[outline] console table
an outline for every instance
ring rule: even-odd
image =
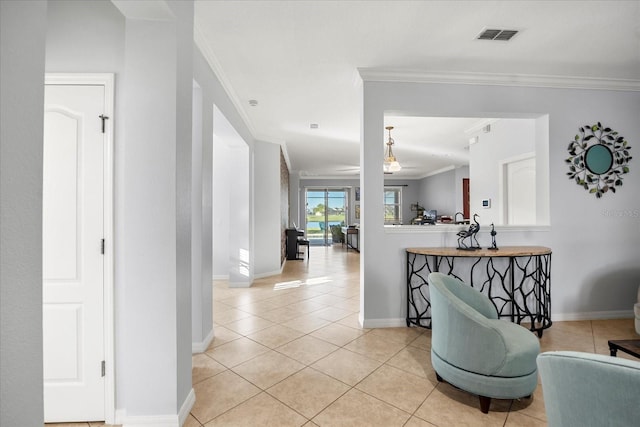
[[[343,246],[346,243],[347,249],[351,248],[358,252],[359,252],[359,229],[355,227],[342,227],[341,230],[344,236]],[[354,242],[354,236],[355,238],[355,245]]]
[[[539,246],[511,246],[493,250],[484,249],[474,250],[462,250],[455,248],[435,247],[407,248],[407,326],[414,325],[431,329],[431,310],[427,277],[430,272],[439,272],[456,277],[488,296],[496,307],[499,318],[505,318],[529,328],[541,337],[544,329],[551,327],[551,308],[550,285],[551,249]]]

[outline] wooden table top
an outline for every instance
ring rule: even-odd
[[[453,247],[421,247],[407,248],[406,251],[410,253],[425,255],[445,256],[466,257],[502,257],[547,255],[552,253],[551,248],[540,246],[505,246],[495,250],[490,250],[485,248],[474,250],[463,250]]]

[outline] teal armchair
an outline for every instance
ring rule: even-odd
[[[608,356],[587,353],[563,351],[541,353],[538,357],[537,362],[541,376],[548,427],[627,427],[640,425],[640,362]]]
[[[439,381],[443,380],[463,390],[479,396],[480,408],[483,413],[488,413],[492,398],[507,399],[530,397],[537,386],[537,373],[536,358],[540,351],[538,339],[530,331],[516,324],[499,319],[495,306],[486,296],[455,278],[441,273],[431,273],[428,278],[432,318],[432,339],[431,354],[432,364]]]

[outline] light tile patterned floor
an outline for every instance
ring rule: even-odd
[[[193,384],[197,401],[185,425],[189,427],[238,426],[393,426],[419,427],[480,426],[533,427],[546,426],[542,389],[538,387],[532,399],[515,400],[493,400],[489,415],[480,413],[478,398],[436,380],[430,361],[430,330],[412,328],[361,329],[358,322],[359,300],[359,254],[337,247],[311,247],[311,261],[288,261],[281,275],[258,280],[248,289],[229,289],[225,281],[214,282],[214,315],[215,339],[205,354],[193,355]],[[632,319],[600,321],[555,322],[540,340],[542,350],[574,350],[608,354],[607,339],[636,338]],[[72,426],[89,426],[85,423]]]

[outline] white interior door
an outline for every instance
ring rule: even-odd
[[[529,225],[536,224],[536,166],[535,157],[509,162],[506,166],[506,172],[507,202],[506,206],[507,214],[507,224],[514,225]]]
[[[105,419],[105,390],[102,362],[104,358],[104,315],[103,311],[104,261],[102,242],[104,235],[104,165],[104,135],[100,115],[104,114],[105,87],[98,85],[46,85],[45,92],[43,184],[43,295],[44,413],[46,422],[94,421]]]

